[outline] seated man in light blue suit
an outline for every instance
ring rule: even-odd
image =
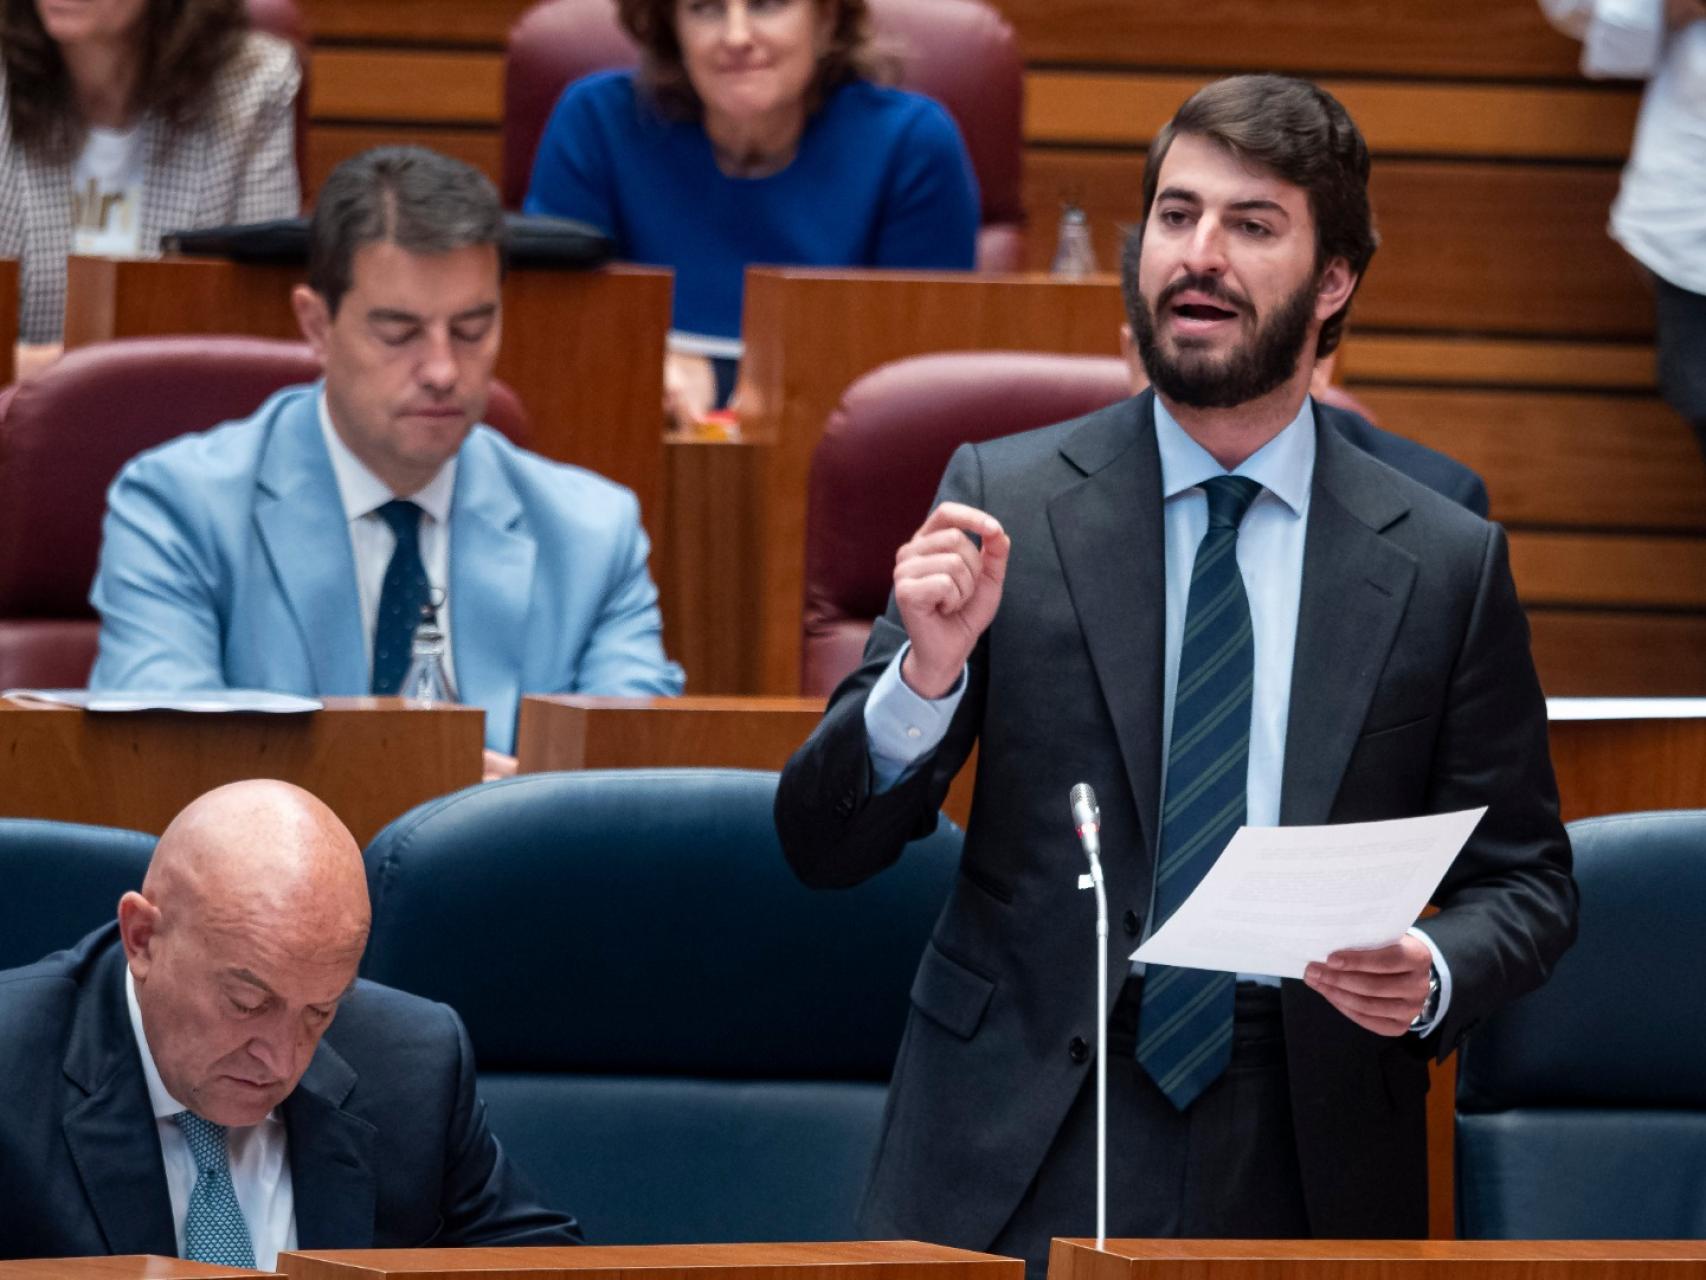
[[[422,609],[442,598],[451,680],[460,701],[485,709],[488,774],[507,770],[522,693],[677,694],[684,677],[663,652],[656,590],[647,570],[648,543],[632,493],[591,473],[525,452],[479,421],[485,409],[501,335],[502,215],[492,184],[469,166],[425,149],[401,147],[367,152],[341,165],[325,183],[312,223],[308,282],[292,294],[297,317],[325,372],[322,383],[281,390],[249,418],[171,442],[129,462],[110,489],[100,564],[90,599],[103,620],[91,688],[170,691],[242,686],[321,696],[397,692]]]

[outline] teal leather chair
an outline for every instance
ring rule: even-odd
[[[872,1157],[917,963],[956,874],[961,834],[945,822],[890,869],[857,889],[817,893],[800,885],[782,859],[771,819],[775,774],[729,770],[649,770],[531,775],[473,788],[421,806],[380,833],[366,852],[375,914],[363,975],[446,1003],[461,1013],[471,1035],[492,1130],[550,1203],[578,1216],[590,1243],[854,1239],[856,1210]]]
[[[1469,1238],[1706,1238],[1706,822],[1706,810],[1622,814],[1569,824],[1581,897],[1579,940],[1559,961],[1548,983],[1477,1027],[1461,1051],[1457,1092],[1456,1177],[1458,1235]]]

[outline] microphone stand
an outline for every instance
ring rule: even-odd
[[[1107,988],[1109,929],[1104,879],[1095,840],[1082,840],[1091,871],[1078,879],[1078,889],[1094,889],[1096,906],[1097,962],[1096,1046],[1096,1213],[1098,1250],[1105,1248],[1106,1230],[1106,1092],[1107,1064],[1105,1048],[1107,1012]]]

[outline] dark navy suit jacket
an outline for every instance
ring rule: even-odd
[[[406,1247],[436,1245],[579,1243],[574,1220],[539,1203],[486,1126],[483,1104],[475,1097],[473,1052],[459,1019],[449,1008],[363,980],[346,999],[297,1087],[282,1105],[300,1248]],[[0,978],[0,1258],[150,1253],[173,1256],[176,1244],[161,1151],[123,989],[124,954],[113,923],[70,948]]]
[[[1377,427],[1357,413],[1323,404],[1318,399],[1316,406],[1318,415],[1335,427],[1343,437],[1359,448],[1407,476],[1486,519],[1490,511],[1489,497],[1482,478],[1472,469],[1448,455],[1412,440]]]

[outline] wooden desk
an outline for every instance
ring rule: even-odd
[[[817,725],[825,703],[822,698],[760,697],[605,698],[574,695],[525,696],[518,720],[517,746],[520,773],[563,770],[672,767],[715,767],[778,770]]]
[[[649,526],[655,528],[663,492],[661,373],[671,303],[672,273],[652,268],[612,267],[593,272],[523,269],[510,272],[504,286],[504,335],[496,372],[521,398],[532,424],[531,447],[545,456],[586,466],[636,491]],[[301,335],[289,302],[290,289],[304,277],[302,268],[187,258],[132,260],[73,256],[69,261],[65,343],[68,348],[121,337],[225,333],[296,339]]]
[[[399,698],[326,699],[325,710],[301,715],[155,713],[95,714],[67,708],[25,706],[0,699],[0,816],[39,818],[125,827],[158,834],[191,799],[219,785],[247,778],[278,778],[304,787],[329,804],[363,846],[387,823],[419,803],[481,781],[484,714],[476,708],[408,709]]]
[[[674,560],[665,572],[670,584],[714,581],[716,590],[687,601],[675,584],[676,619],[688,660],[690,687],[698,692],[788,694],[798,692],[806,492],[811,457],[826,420],[851,382],[880,365],[907,356],[946,350],[1022,350],[1083,354],[1117,354],[1123,308],[1113,276],[1075,283],[1044,276],[754,269],[747,273],[743,330],[746,344],[741,387],[742,443],[732,446],[671,445],[671,503],[681,517],[668,536]],[[737,510],[742,501],[753,503],[751,515]],[[683,526],[697,512],[700,523]]]
[[[1706,1267],[1706,1241],[1299,1241],[1107,1240],[1105,1252],[1096,1250],[1093,1240],[1057,1239],[1052,1243],[1048,1280],[1660,1280],[1680,1274],[1700,1275]]]
[[[0,259],[0,386],[10,385],[15,375],[15,350],[18,339],[19,311],[19,269],[17,260]]]
[[[572,1276],[579,1280],[630,1280],[637,1275],[653,1274],[660,1280],[876,1280],[1023,1280],[1023,1262],[929,1244],[905,1241],[783,1244],[735,1244],[390,1250],[301,1251],[281,1253],[278,1266],[292,1280],[351,1280],[406,1275],[422,1280],[477,1274],[481,1280],[536,1280],[550,1276]]]
[[[1604,814],[1674,808],[1706,808],[1706,698],[1621,700],[1593,699],[1549,699],[1550,748],[1559,787],[1562,816],[1567,821]],[[1598,718],[1609,711],[1620,712],[1610,718]]]
[[[10,1260],[0,1260],[0,1280],[214,1280],[239,1277],[275,1277],[276,1273],[259,1272],[156,1255],[115,1255],[95,1257]]]
[[[779,771],[793,752],[817,726],[825,703],[822,698],[768,697],[601,698],[572,695],[524,697],[517,726],[519,771],[678,767],[719,767]],[[976,761],[975,750],[952,785],[942,809],[963,829],[968,817]]]

